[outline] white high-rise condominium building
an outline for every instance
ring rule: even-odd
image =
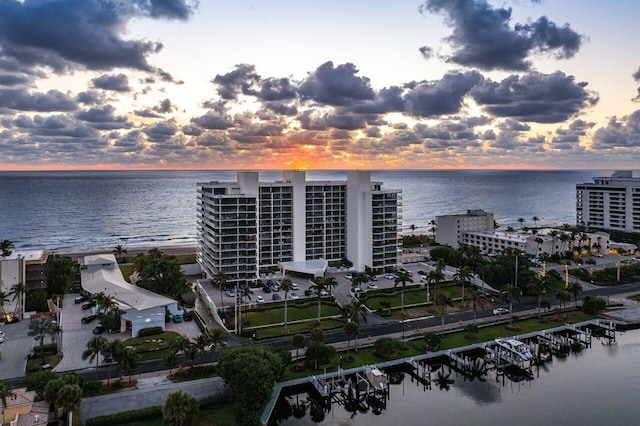
[[[198,260],[207,276],[212,277],[219,271],[223,271],[230,282],[243,282],[255,280],[262,269],[277,267],[284,262],[302,262],[320,259],[336,261],[346,258],[353,262],[355,270],[361,271],[368,267],[378,272],[397,265],[400,251],[399,232],[401,224],[401,190],[382,189],[382,183],[371,181],[369,171],[349,171],[346,181],[307,181],[305,171],[283,171],[281,180],[261,183],[258,172],[237,172],[237,182],[198,183]]]
[[[436,242],[442,245],[458,248],[460,244],[464,242],[465,232],[482,231],[494,231],[494,214],[476,208],[475,210],[469,210],[465,213],[448,215],[437,216],[436,221]]]
[[[631,171],[616,171],[609,177],[595,177],[593,183],[576,184],[576,215],[577,225],[582,225],[590,228],[616,230],[630,232],[640,232],[640,173]]]

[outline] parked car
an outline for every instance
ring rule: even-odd
[[[85,303],[81,306],[83,310],[87,310],[93,307],[94,306],[90,303]]]
[[[77,304],[79,304],[87,301],[88,300],[86,296],[79,296],[74,299],[74,303]]]
[[[292,283],[291,286],[291,290],[299,290],[299,285],[296,283]]]
[[[350,280],[354,279],[353,278],[353,275],[350,273],[346,273],[348,274],[345,274],[344,278]]]
[[[270,288],[274,291],[279,291],[279,290],[281,286],[281,282],[277,280],[276,280]]]
[[[387,273],[383,276],[387,279],[395,279],[396,277],[396,275],[392,273]]]
[[[184,321],[192,321],[193,319],[193,313],[191,312],[185,312],[183,316]]]
[[[275,293],[272,296],[272,300],[276,301],[281,300],[281,296],[279,294]]]
[[[90,316],[83,317],[81,320],[82,324],[86,324],[90,323],[96,319],[97,319],[97,316],[95,315],[88,315]]]
[[[175,323],[181,323],[183,320],[183,316],[180,314],[174,314],[172,317],[172,321]]]
[[[308,289],[304,291],[304,295],[308,297],[312,296],[316,296],[317,294],[314,290]]]
[[[92,332],[96,335],[101,334],[105,331],[105,327],[101,325],[99,325],[95,327]]]
[[[419,270],[417,273],[420,275],[425,276],[429,274],[427,272],[423,270]]]
[[[263,296],[259,295],[256,298],[257,303],[263,303],[265,300]]]
[[[289,297],[291,299],[299,299],[299,296],[295,293],[291,293]]]
[[[494,308],[492,312],[494,316],[495,315],[502,315],[507,314],[510,312],[509,309],[501,307],[497,307],[499,308]]]
[[[329,294],[329,293],[326,289],[322,289],[320,292],[320,295],[323,296],[328,296]]]
[[[271,289],[269,286],[264,286],[263,288],[263,292],[266,293],[271,293],[272,290]]]
[[[375,284],[376,283],[370,282],[367,284],[367,288],[372,289],[376,289],[380,288]]]
[[[369,280],[373,281],[377,281],[378,279],[376,275],[371,274],[367,276]]]
[[[226,293],[227,296],[230,297],[235,297],[235,291],[233,290],[227,290]]]
[[[593,258],[594,257],[601,258],[604,256],[600,253],[592,253]]]

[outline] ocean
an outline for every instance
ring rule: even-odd
[[[0,172],[0,240],[7,239],[14,242],[16,248],[44,248],[58,252],[76,252],[88,250],[111,249],[118,244],[128,248],[194,245],[196,236],[197,182],[236,180],[233,171],[57,171],[53,172]],[[428,233],[428,223],[438,215],[463,212],[469,209],[484,209],[493,213],[501,226],[520,226],[516,219],[523,217],[528,225],[533,225],[532,216],[538,216],[541,224],[575,223],[575,187],[576,183],[591,182],[593,176],[608,176],[610,171],[492,171],[373,171],[371,179],[383,182],[383,188],[403,190],[403,233],[411,233],[409,226],[416,225],[415,233]],[[307,180],[342,180],[347,177],[345,171],[307,171]],[[281,175],[276,171],[261,172],[261,180],[275,180]]]

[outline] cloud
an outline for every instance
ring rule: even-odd
[[[146,135],[148,140],[154,142],[163,142],[168,140],[172,138],[177,132],[177,127],[173,121],[167,121],[165,122],[160,122],[148,127],[143,130]]]
[[[230,128],[234,126],[233,122],[226,116],[214,111],[210,111],[205,114],[199,117],[191,119],[191,122],[205,129],[214,130],[224,130]]]
[[[90,123],[90,126],[97,129],[104,130],[123,129],[132,127],[132,123],[129,122],[125,116],[117,116],[114,114],[115,108],[110,105],[105,105],[100,107],[91,108],[87,110],[79,111],[76,115],[77,119]]]
[[[6,89],[0,88],[0,108],[4,108],[12,110],[42,112],[53,111],[73,111],[77,109],[77,104],[69,95],[55,90],[51,90],[45,93],[39,92],[30,92],[23,88],[16,88]]]
[[[260,80],[260,76],[256,74],[254,65],[240,64],[232,71],[226,74],[221,75],[219,74],[211,81],[218,86],[218,93],[222,99],[229,100],[235,100],[239,94],[254,94],[254,91],[249,88]]]
[[[497,117],[508,117],[527,122],[552,123],[564,121],[580,112],[584,108],[595,105],[599,97],[593,92],[586,90],[587,83],[576,83],[573,76],[568,76],[558,71],[552,74],[544,74],[533,72],[521,76],[515,75],[510,76],[498,83],[490,80],[485,80],[472,89],[470,93],[474,100],[488,112]]]
[[[32,79],[24,75],[10,74],[0,74],[0,86],[11,86],[24,85],[30,82]]]
[[[598,129],[594,134],[592,148],[602,150],[620,148],[632,148],[637,149],[640,145],[640,110],[636,110],[631,114],[620,119],[614,116],[610,120],[607,126]]]
[[[530,69],[531,64],[528,58],[536,52],[551,53],[558,58],[572,58],[581,46],[582,37],[566,24],[560,27],[543,16],[533,23],[510,25],[512,9],[495,8],[485,0],[427,0],[420,8],[421,13],[436,13],[444,15],[446,24],[453,28],[453,33],[445,39],[453,49],[453,53],[444,59],[457,64],[488,70],[498,69],[523,71]]]
[[[128,78],[125,74],[109,75],[106,74],[95,78],[91,80],[91,83],[94,88],[101,89],[109,91],[126,92],[130,91]]]
[[[370,100],[374,99],[374,92],[370,85],[369,78],[356,76],[358,71],[354,65],[350,63],[339,65],[334,68],[333,63],[329,61],[321,65],[300,83],[299,93],[303,100],[311,100],[317,103],[333,106],[348,106],[353,104],[358,101]]]
[[[583,149],[579,146],[580,140],[587,135],[587,131],[595,126],[595,122],[587,122],[583,120],[575,120],[570,124],[568,128],[558,128],[555,133],[557,135],[552,138],[551,145],[551,149],[560,149],[564,150],[569,149]]]
[[[429,82],[424,82],[416,83],[404,97],[406,110],[409,114],[421,117],[430,117],[457,113],[461,109],[464,96],[475,86],[482,82],[483,78],[477,71],[469,71],[464,73],[458,72],[449,72],[440,80]]]
[[[147,63],[147,56],[161,49],[161,44],[143,40],[128,40],[124,38],[128,22],[133,18],[148,17],[153,19],[186,20],[193,12],[195,7],[183,0],[133,0],[129,1],[107,0],[31,0],[27,1],[3,0],[0,4],[0,43],[2,60],[16,60],[22,69],[33,67],[48,67],[59,73],[78,67],[96,70],[108,70],[119,67],[135,69],[152,72],[157,71]]]
[[[528,124],[519,122],[515,120],[508,118],[496,126],[501,130],[506,131],[515,131],[520,132],[524,131],[528,131],[532,128]]]

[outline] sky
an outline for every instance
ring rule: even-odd
[[[250,0],[1,0],[0,5],[0,170],[269,169],[637,169],[640,162],[640,48],[636,40],[640,3],[636,0],[433,0],[419,1],[397,0]]]

